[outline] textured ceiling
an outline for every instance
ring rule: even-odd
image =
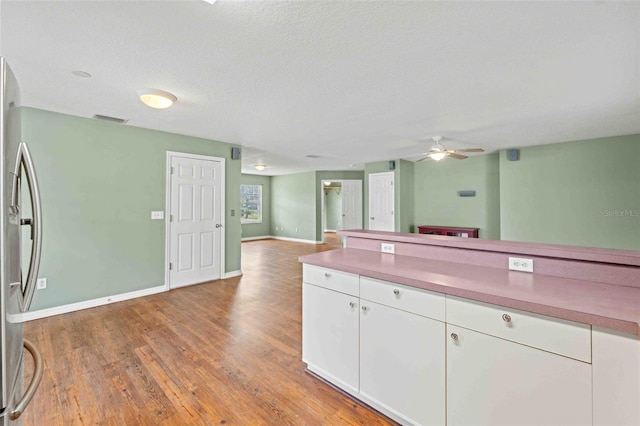
[[[319,1],[275,2],[218,0],[213,6],[203,1],[1,1],[0,6],[1,39],[0,53],[8,59],[21,84],[23,105],[85,117],[101,114],[128,119],[131,125],[243,145],[243,172],[258,173],[251,165],[264,161],[269,167],[261,174],[275,175],[309,170],[360,169],[365,162],[409,157],[428,149],[428,137],[443,134],[446,148],[482,147],[489,151],[504,148],[640,133],[640,2],[519,2]],[[135,90],[148,87],[171,91],[179,101],[169,110],[152,110],[138,101]],[[94,76],[85,80],[71,74],[75,69],[89,72]],[[306,158],[310,153],[322,156],[316,159]]]

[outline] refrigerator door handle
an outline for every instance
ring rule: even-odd
[[[32,356],[34,363],[34,372],[30,382],[24,394],[13,410],[10,412],[9,416],[10,420],[15,420],[19,418],[32,399],[40,383],[43,373],[43,360],[41,355],[37,348],[28,340],[24,338],[24,347]]]
[[[23,294],[21,302],[21,311],[26,312],[30,307],[37,281],[40,262],[42,243],[42,224],[41,203],[38,183],[35,169],[28,146],[23,141],[19,145],[15,169],[13,179],[12,207],[19,208],[18,204],[19,200],[22,165],[26,173],[27,182],[31,200],[33,217],[30,221],[32,241],[32,246],[30,262]]]

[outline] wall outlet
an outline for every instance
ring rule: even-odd
[[[154,220],[160,220],[164,219],[164,211],[152,211],[151,214],[151,219]]]
[[[395,245],[393,244],[382,243],[381,246],[381,250],[383,253],[387,253],[394,254],[395,252]]]
[[[528,272],[533,272],[533,259],[509,257],[509,269],[512,270]]]
[[[40,278],[38,279],[37,280],[37,289],[46,289],[47,287],[47,279],[45,278]]]

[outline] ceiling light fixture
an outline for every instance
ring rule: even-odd
[[[432,153],[428,155],[430,158],[436,161],[439,161],[443,159],[446,155],[446,153],[442,152],[438,152],[436,153]]]
[[[263,164],[257,164],[253,166],[259,171],[263,171],[267,166]]]
[[[170,107],[173,103],[177,101],[177,98],[171,93],[156,89],[141,89],[137,91],[137,93],[141,101],[150,107],[158,109],[164,109]]]

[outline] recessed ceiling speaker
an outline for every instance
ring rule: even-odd
[[[508,149],[507,152],[507,157],[508,161],[518,161],[519,159],[519,149]]]
[[[394,170],[395,168],[395,160],[394,162],[393,160],[388,162],[388,169],[390,170]]]
[[[239,160],[241,155],[241,152],[239,147],[232,147],[231,154],[231,159],[234,160]]]

